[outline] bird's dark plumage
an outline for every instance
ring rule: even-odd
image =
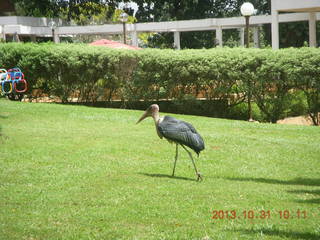
[[[175,172],[176,163],[178,158],[178,146],[181,145],[187,152],[191,160],[195,170],[197,176],[197,180],[202,180],[202,177],[200,173],[197,169],[191,153],[187,148],[188,147],[192,149],[199,155],[200,151],[204,150],[205,146],[204,147],[204,142],[201,136],[191,124],[174,118],[169,116],[166,116],[162,118],[159,115],[159,106],[156,104],[152,104],[143,114],[137,122],[138,123],[148,117],[152,117],[155,123],[156,129],[160,138],[165,137],[169,141],[176,143],[176,153],[172,176],[174,176]]]
[[[205,146],[204,147],[204,142],[201,136],[191,124],[184,121],[179,120],[169,116],[165,116],[163,119],[157,126],[160,133],[162,135],[169,140],[187,146],[192,149],[199,155],[200,151],[204,150]]]

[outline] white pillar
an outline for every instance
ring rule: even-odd
[[[131,33],[132,45],[136,47],[138,47],[138,35],[136,29],[136,24],[132,24],[133,26],[133,31]]]
[[[4,25],[0,25],[0,34],[1,32],[0,38],[4,40],[2,41],[6,41],[5,28],[5,26]]]
[[[254,47],[256,48],[260,48],[260,36],[259,38],[260,34],[260,30],[258,26],[257,26],[253,28],[253,33],[254,43]]]
[[[54,43],[60,43],[60,40],[58,32],[59,34],[58,29],[59,28],[55,28],[53,32],[54,32],[54,36],[53,37]]]
[[[221,25],[220,27],[219,25],[218,28],[216,30],[216,39],[218,43],[218,46],[221,47],[223,46],[222,30],[222,29]]]
[[[275,49],[279,49],[279,14],[277,10],[276,9],[276,0],[272,0],[271,3],[271,7],[272,21],[271,26],[272,44],[272,48]]]
[[[239,31],[239,36],[240,42],[240,46],[244,46],[245,44],[244,45],[245,39],[244,41],[245,36],[244,38],[245,33],[245,29],[244,28],[240,28],[238,29]]]
[[[180,42],[180,32],[176,31],[174,33],[174,48],[180,50],[181,49]]]
[[[138,40],[137,33],[138,32],[135,31],[131,32],[132,45],[136,47],[138,47]]]
[[[310,12],[309,15],[309,46],[312,47],[316,47],[317,43],[316,38],[316,13],[314,12]]]

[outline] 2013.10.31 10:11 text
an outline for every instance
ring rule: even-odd
[[[275,211],[267,210],[245,210],[241,211],[233,210],[213,210],[211,219],[215,219],[213,220],[220,219],[226,219],[230,220],[237,219],[266,219],[277,218],[285,220],[294,219],[306,219],[307,217],[307,212],[304,210],[297,209],[299,210],[292,210],[294,211],[286,210],[279,210]]]

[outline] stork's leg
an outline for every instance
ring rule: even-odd
[[[176,163],[178,158],[178,144],[176,144],[176,152],[174,166],[172,176],[174,176],[175,172]]]
[[[202,180],[202,177],[200,173],[199,173],[197,169],[194,161],[192,155],[185,146],[181,144],[182,147],[186,150],[189,155],[191,159],[197,176],[197,181],[200,180]]]

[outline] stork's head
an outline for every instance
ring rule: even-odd
[[[159,106],[157,104],[153,104],[148,107],[148,108],[143,114],[137,122],[136,124],[137,124],[143,120],[148,117],[152,117],[150,116],[154,117],[157,113],[158,115],[159,110]]]

